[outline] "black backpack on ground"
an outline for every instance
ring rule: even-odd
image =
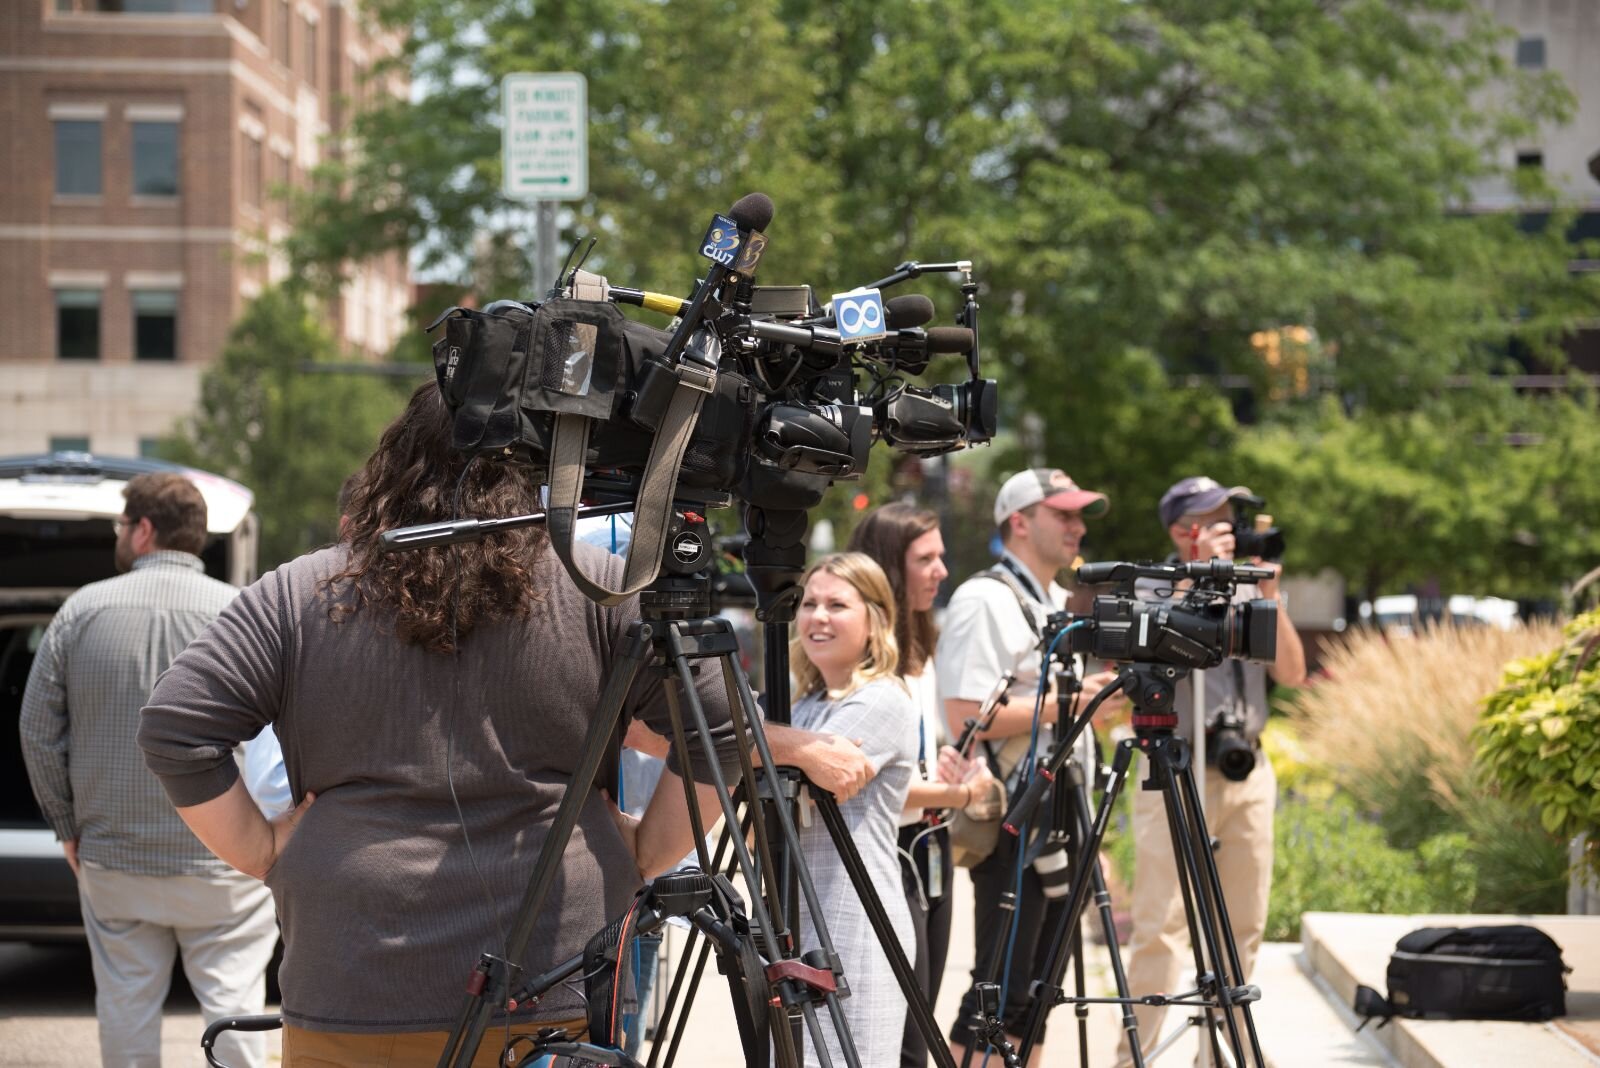
[[[1565,972],[1560,947],[1545,933],[1526,924],[1459,928],[1422,928],[1400,939],[1387,969],[1388,999],[1369,987],[1357,987],[1354,1010],[1365,1018],[1398,1016],[1427,1019],[1485,1019],[1541,1021],[1565,1015]]]

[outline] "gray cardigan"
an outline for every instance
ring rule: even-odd
[[[532,570],[542,597],[525,620],[482,625],[462,640],[457,661],[398,641],[384,621],[365,611],[334,624],[323,580],[343,567],[347,550],[336,546],[290,561],[245,590],[160,678],[143,712],[138,742],[174,804],[187,807],[220,796],[238,776],[233,747],[272,722],[279,734],[294,795],[318,794],[266,881],[275,897],[287,947],[280,974],[285,1019],[306,1029],[344,1032],[439,1031],[453,1025],[470,970],[483,950],[498,953],[576,763],[595,707],[638,604],[604,609],[580,595],[547,549]],[[581,951],[586,939],[625,908],[639,884],[634,866],[602,800],[594,793],[582,811],[523,967],[533,975]],[[720,673],[706,666],[696,683],[718,738],[719,762],[731,782],[738,780],[736,753]],[[670,738],[670,720],[660,680],[642,671],[626,710]],[[525,1015],[533,1019],[569,1018],[583,1013],[578,995],[560,986]],[[590,546],[576,547],[586,572],[619,585],[622,561]],[[468,830],[458,822],[451,782]]]

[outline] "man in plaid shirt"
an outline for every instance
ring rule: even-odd
[[[179,473],[137,475],[124,488],[124,514],[115,521],[117,577],[85,586],[66,600],[46,630],[29,678],[20,716],[22,748],[35,794],[77,877],[85,927],[92,955],[103,1066],[159,1066],[161,1013],[177,953],[207,1020],[264,1011],[265,972],[278,937],[272,897],[263,883],[234,871],[199,842],[178,817],[136,743],[139,716],[157,679],[178,653],[213,621],[238,591],[205,575],[200,557],[207,536],[206,505],[197,487]],[[228,1031],[218,1043],[218,1055],[229,1064],[259,1068],[266,1062],[263,1035]],[[251,745],[276,743],[266,732]]]

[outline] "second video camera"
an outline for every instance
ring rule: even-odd
[[[1077,573],[1079,583],[1090,586],[1115,585],[1113,592],[1096,596],[1089,615],[1052,617],[1053,627],[1069,627],[1070,650],[1106,660],[1169,664],[1196,669],[1210,668],[1231,657],[1270,662],[1276,658],[1277,602],[1266,598],[1233,603],[1238,584],[1272,579],[1273,571],[1220,559],[1181,564],[1111,562],[1082,565]],[[1143,579],[1150,593],[1167,595],[1168,600],[1142,600],[1135,590]]]

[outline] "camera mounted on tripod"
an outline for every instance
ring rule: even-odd
[[[580,268],[563,272],[563,285],[542,301],[497,300],[482,310],[451,307],[428,328],[444,328],[433,348],[436,376],[452,421],[452,444],[463,453],[528,463],[549,483],[551,542],[578,588],[599,603],[616,604],[654,580],[670,547],[667,512],[681,493],[737,498],[752,509],[801,514],[818,503],[832,482],[860,478],[875,439],[917,456],[933,456],[992,439],[997,423],[997,386],[979,375],[977,283],[969,260],[935,264],[903,263],[890,275],[819,305],[809,286],[758,287],[753,283],[774,209],[769,197],[753,192],[713,219],[699,249],[711,265],[688,299],[619,286]],[[622,589],[605,588],[584,576],[571,558],[572,528],[591,473],[613,473],[637,480],[635,532]],[[918,294],[883,300],[881,289],[927,273],[959,273],[965,302],[953,327],[922,328],[933,316],[932,301]],[[928,388],[905,383],[939,353],[965,354],[970,379]],[[623,317],[620,302],[678,317],[671,330],[659,330]]]
[[[1238,584],[1271,580],[1274,571],[1219,558],[1187,563],[1142,563],[1112,562],[1084,564],[1076,571],[1079,583],[1088,586],[1114,585],[1112,592],[1096,596],[1089,614],[1055,613],[1047,622],[1048,638],[1065,629],[1070,650],[1104,660],[1167,664],[1189,669],[1213,667],[1229,658],[1271,661],[1276,657],[1277,602],[1268,598],[1233,603]],[[1136,593],[1141,580],[1150,591],[1173,596],[1187,582],[1176,601],[1149,601]]]

